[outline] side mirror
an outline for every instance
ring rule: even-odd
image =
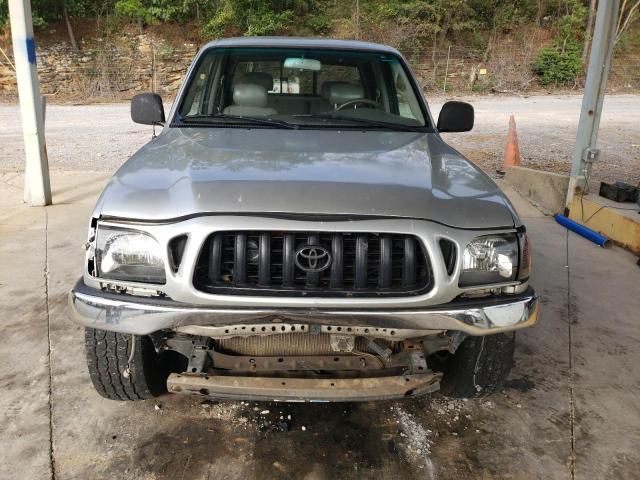
[[[157,94],[153,93],[143,93],[134,96],[131,101],[131,119],[136,123],[150,125],[155,125],[164,124],[165,120],[165,116],[164,109],[161,97]]]
[[[448,101],[443,106],[440,112],[437,125],[438,132],[464,132],[469,131],[473,128],[474,122],[474,111],[473,106],[465,102],[453,101]]]

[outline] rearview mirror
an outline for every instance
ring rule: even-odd
[[[284,68],[289,69],[298,70],[317,71],[321,71],[321,62],[317,60],[313,59],[292,57],[293,58],[286,58],[284,62]]]
[[[443,105],[438,118],[437,128],[439,132],[464,132],[469,131],[473,128],[474,122],[474,111],[473,106],[465,102],[453,101],[448,101]]]
[[[153,93],[143,93],[134,96],[131,101],[131,119],[136,123],[150,125],[157,125],[164,124],[165,120],[165,116],[164,109],[161,97],[157,94]]]

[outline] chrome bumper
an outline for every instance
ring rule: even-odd
[[[281,326],[291,322],[308,326],[306,331],[310,331],[312,325],[393,329],[407,329],[427,332],[452,330],[465,332],[470,335],[483,335],[515,330],[531,326],[538,320],[538,301],[534,291],[530,289],[523,294],[500,300],[477,299],[464,304],[452,303],[441,307],[413,309],[356,309],[270,308],[226,308],[193,306],[167,300],[105,293],[88,287],[80,280],[69,294],[69,316],[75,322],[87,327],[137,335],[146,335],[159,330],[168,329],[187,330],[183,327],[208,326],[221,327],[261,323]]]

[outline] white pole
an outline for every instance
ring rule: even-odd
[[[51,204],[51,194],[48,161],[44,133],[44,104],[40,95],[36,61],[35,43],[33,30],[30,0],[9,0],[10,21],[22,124],[26,158],[25,173],[25,184],[24,201],[34,206],[43,206]]]
[[[595,26],[590,55],[589,63],[578,128],[577,137],[572,156],[572,168],[566,202],[566,208],[570,207],[577,189],[584,191],[588,187],[587,182],[591,172],[592,163],[598,159],[599,152],[596,148],[596,143],[608,76],[610,69],[620,5],[619,0],[607,0],[598,2]]]

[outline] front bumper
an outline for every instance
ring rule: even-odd
[[[309,402],[371,401],[420,396],[438,391],[442,373],[429,373],[384,377],[362,378],[326,378],[322,379],[302,378],[282,378],[223,376],[179,374],[173,373],[169,376],[167,383],[168,391],[174,393],[233,400]]]
[[[483,335],[515,330],[531,326],[538,320],[538,299],[532,288],[521,294],[505,297],[487,298],[451,303],[432,308],[354,309],[256,307],[242,308],[228,308],[195,306],[160,298],[140,297],[105,292],[87,287],[81,279],[69,294],[69,315],[73,321],[87,327],[137,335],[146,335],[159,330],[203,326],[221,327],[238,325],[271,324],[282,326],[291,321],[308,326],[306,331],[311,331],[311,326],[371,327],[390,330],[403,329],[427,333],[438,331],[460,331],[470,335]]]

